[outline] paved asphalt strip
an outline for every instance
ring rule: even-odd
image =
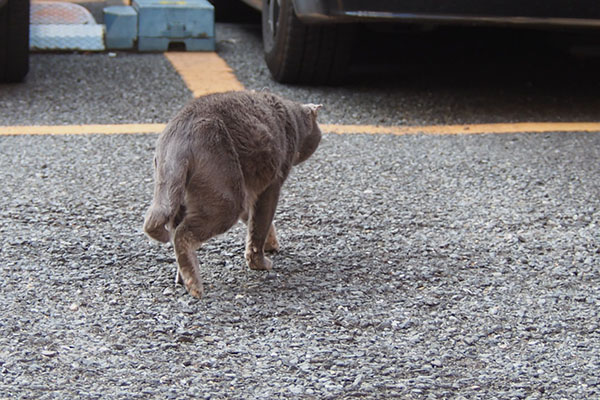
[[[518,122],[516,123],[462,124],[415,126],[395,126],[355,124],[321,124],[322,131],[327,133],[348,134],[353,133],[402,135],[411,134],[493,134],[512,133],[583,132],[600,132],[600,122]],[[240,83],[227,62],[214,52],[168,52],[163,54],[178,73],[194,97],[232,90],[244,90],[244,85]],[[65,135],[88,134],[126,134],[159,133],[163,130],[165,125],[160,123],[152,124],[108,124],[64,125],[0,126],[0,135]]]

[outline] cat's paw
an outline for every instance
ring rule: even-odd
[[[199,299],[203,297],[204,291],[202,283],[197,281],[192,278],[188,278],[190,279],[184,279],[183,283],[188,293],[194,297]]]
[[[253,270],[269,271],[272,270],[272,261],[266,257],[263,257],[262,262],[248,262],[248,267]]]
[[[255,253],[246,253],[246,259],[248,267],[253,270],[259,270],[268,271],[272,269],[272,263],[270,259],[261,254]]]
[[[203,285],[201,281],[198,276],[192,276],[186,277],[181,274],[181,270],[178,268],[176,273],[175,280],[175,285],[179,284],[183,285],[188,293],[194,297],[198,298],[202,297],[204,292]]]
[[[266,240],[264,246],[264,251],[271,252],[275,252],[279,251],[279,243],[278,243],[276,230],[274,224],[271,224]]]
[[[279,244],[276,238],[274,237],[268,237],[266,241],[264,247],[264,251],[269,252],[278,252],[279,250]]]

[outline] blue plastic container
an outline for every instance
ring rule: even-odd
[[[167,51],[170,44],[183,43],[187,51],[215,51],[214,7],[206,0],[133,0],[133,6],[138,14],[138,51]]]
[[[104,20],[106,27],[106,37],[105,35],[106,47],[109,49],[133,49],[137,38],[137,13],[133,7],[129,6],[112,6],[104,8]]]

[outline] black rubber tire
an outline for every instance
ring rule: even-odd
[[[291,0],[264,0],[262,14],[262,29],[265,60],[273,78],[277,81],[283,83],[310,84],[340,84],[344,79],[350,57],[355,28],[353,25],[342,24],[334,25],[308,25],[301,22],[295,14]]]
[[[5,82],[19,82],[24,79],[29,69],[29,24],[30,0],[8,0],[6,4],[0,10],[0,81]]]

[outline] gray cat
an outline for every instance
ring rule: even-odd
[[[196,252],[203,242],[230,229],[240,218],[248,224],[245,256],[248,267],[257,270],[271,270],[272,262],[264,256],[264,251],[276,251],[279,245],[272,222],[281,188],[292,167],[308,159],[316,149],[321,139],[321,132],[316,121],[318,105],[302,105],[267,92],[250,92],[244,91],[208,95],[195,99],[180,111],[168,124],[158,139],[154,158],[155,180],[153,201],[145,217],[144,230],[149,237],[161,242],[172,241],[178,265],[177,279],[193,297],[202,297],[203,289]]]

